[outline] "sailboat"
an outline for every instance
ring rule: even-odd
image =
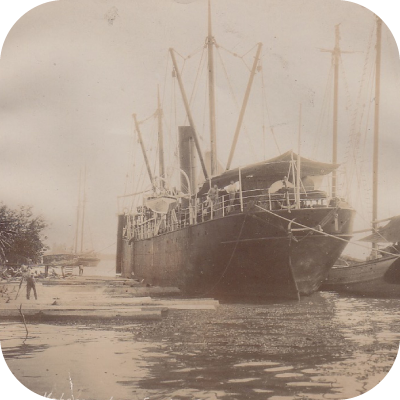
[[[270,159],[236,168],[230,168],[253,80],[259,66],[262,43],[258,44],[237,124],[226,170],[219,174],[217,170],[217,159],[213,54],[216,43],[212,33],[210,1],[208,4],[208,34],[206,40],[208,56],[208,97],[209,101],[211,162],[210,174],[205,163],[192,112],[177,63],[174,48],[169,50],[173,66],[173,77],[177,80],[189,125],[179,127],[179,166],[182,186],[179,192],[165,181],[160,101],[157,109],[159,142],[159,179],[153,175],[142,138],[140,123],[134,114],[135,127],[151,185],[150,193],[136,192],[132,197],[143,196],[143,202],[131,212],[126,211],[118,215],[116,272],[127,278],[136,278],[150,285],[178,287],[182,293],[192,296],[249,296],[299,299],[301,295],[308,295],[318,290],[334,263],[340,255],[350,239],[355,211],[343,199],[331,198],[316,185],[321,179],[337,169],[339,165],[310,160],[290,151]],[[199,163],[205,178],[199,187],[196,182]]]
[[[376,58],[374,135],[373,179],[372,234],[360,240],[372,243],[372,254],[366,261],[340,260],[329,272],[327,279],[322,285],[322,289],[355,294],[363,296],[395,297],[400,299],[400,261],[399,257],[400,227],[400,215],[379,221],[377,217],[378,203],[378,161],[379,127],[380,81],[381,42],[382,30],[382,20],[376,16],[377,23]],[[387,248],[380,250],[378,249],[378,244],[384,244]],[[384,226],[378,228],[378,223],[389,222]]]
[[[96,267],[100,261],[100,260],[95,253],[94,250],[84,251],[85,225],[86,198],[86,166],[84,172],[83,186],[82,199],[81,196],[81,177],[80,175],[79,189],[78,200],[77,213],[76,228],[74,250],[75,265],[81,265],[89,267]],[[79,235],[80,237],[80,249],[78,252],[78,247]]]
[[[82,181],[82,173],[80,173],[79,182],[79,188],[77,209],[76,226],[75,236],[73,249],[62,253],[54,254],[48,254],[43,256],[43,263],[47,265],[68,266],[77,266],[81,265],[89,267],[96,267],[100,261],[93,250],[84,251],[85,214],[86,208],[86,167],[85,169],[83,183],[83,191],[81,191]],[[80,239],[80,250],[78,249],[79,237]]]

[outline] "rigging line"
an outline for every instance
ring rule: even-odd
[[[202,52],[198,68],[196,74],[195,80],[192,91],[189,101],[189,105],[191,105],[195,93],[197,88],[199,77],[200,70],[202,66],[205,67],[202,64],[204,56],[205,48],[203,48],[203,52]]]
[[[229,50],[222,46],[216,43],[216,48],[220,48],[224,50],[233,56],[238,58],[241,59],[241,60],[249,71],[251,72],[251,69],[247,64],[242,56]],[[256,47],[258,45],[256,44],[250,51]],[[246,55],[248,53],[247,51]]]
[[[264,110],[265,106],[264,89],[264,81],[263,72],[261,75],[262,84],[261,87],[261,96],[262,102],[261,106],[262,110],[262,123],[263,143],[263,156],[265,160],[266,158],[266,141],[265,122],[265,117]]]
[[[361,164],[358,168],[360,157],[362,161],[361,146],[361,136],[362,126],[364,122],[364,117],[366,105],[366,102],[364,102],[362,108],[359,120],[359,125],[356,129],[356,135],[354,136],[353,143],[352,159],[354,163],[353,173],[357,182],[359,192],[361,189],[361,176]],[[375,67],[373,67],[370,73],[367,88],[370,87],[370,97],[366,96],[368,100],[368,108],[367,115],[369,115],[369,111],[371,106],[371,102],[373,86],[372,82],[374,74]],[[368,129],[368,125],[369,121],[367,116],[365,123],[364,137],[366,142],[366,136]]]
[[[142,187],[144,183],[144,168],[145,164],[146,163],[142,162],[139,176],[136,176],[135,183],[136,183],[136,187],[132,188],[134,189],[133,192],[137,192],[139,191],[139,187]],[[132,212],[133,208],[135,208],[135,198],[132,198],[130,211]]]
[[[262,57],[260,57],[261,66],[261,70],[262,90],[262,98],[265,105],[265,111],[266,111],[270,129],[272,134],[273,139],[276,146],[279,154],[282,154],[279,146],[277,141],[273,126],[272,127],[271,120],[268,105],[266,94],[265,82],[264,77],[264,70],[262,61]],[[263,124],[264,122],[264,106],[263,108]],[[264,153],[264,157],[265,159],[265,155]],[[264,130],[264,125],[263,128]]]
[[[363,169],[362,167],[365,163],[365,159],[368,131],[370,116],[372,105],[372,101],[368,101],[367,115],[365,119],[364,138],[363,144],[359,151],[360,165],[358,172],[358,178],[361,182],[359,184],[359,188],[360,194],[362,189],[367,193],[368,192],[365,180],[365,174],[363,174]],[[374,87],[373,82],[376,71],[375,64],[371,71],[370,80],[370,93],[368,99],[373,99],[373,93]],[[367,204],[368,210],[372,210],[372,200],[370,195],[365,197]],[[365,198],[362,195],[361,199]]]
[[[372,43],[373,35],[375,31],[375,21],[370,35],[366,54],[363,67],[360,84],[357,97],[356,105],[354,108],[352,122],[351,134],[349,136],[349,141],[350,151],[355,139],[356,134],[356,128],[358,116],[358,113],[357,113],[359,105],[361,102],[361,98],[364,86],[366,73],[367,73],[367,67],[369,63],[369,60],[372,47]]]
[[[189,59],[198,53],[202,50],[205,51],[203,50],[207,47],[206,44],[203,44],[199,46],[194,52],[189,54],[186,58],[187,59]]]
[[[153,152],[154,147],[156,150],[154,159],[153,170],[153,174],[155,177],[156,173],[157,158],[158,144],[158,135],[155,135],[156,129],[156,119],[153,120],[153,125],[151,131],[150,137],[152,137],[150,152]]]
[[[167,59],[165,72],[164,79],[163,90],[161,104],[162,109],[164,105],[164,103],[166,90],[166,86],[168,71],[170,57],[169,56],[169,50],[167,50],[167,55],[166,59]]]
[[[206,84],[205,86],[204,97],[203,120],[203,127],[202,132],[205,132],[206,118],[207,100],[208,89]],[[200,138],[203,142],[204,144],[204,139],[201,133],[199,131],[199,136]]]
[[[343,59],[340,54],[339,56],[339,60],[341,67],[341,71],[346,92],[347,102],[346,107],[347,109],[351,109],[353,108],[351,100],[350,92],[349,88],[346,74],[343,62]]]
[[[100,253],[105,250],[112,246],[113,246],[118,242],[116,242],[112,243],[113,244],[106,246],[108,247],[103,248],[100,250],[95,250],[96,253]]]
[[[310,227],[284,217],[276,213],[270,211],[258,205],[254,206],[268,213],[269,214],[273,215],[286,221],[302,227],[314,232],[318,233],[318,234],[336,239],[343,242],[350,243],[350,240],[342,238],[343,237],[333,235]],[[359,243],[351,243],[354,245],[365,248],[370,249],[369,247]],[[378,250],[380,253],[385,254],[394,255],[392,254],[382,250]],[[343,235],[346,236],[351,236],[351,234],[347,234],[349,235]],[[400,259],[400,254],[399,256],[395,256]]]
[[[400,79],[399,69],[395,67],[397,63],[398,66],[399,60],[399,54],[397,46],[395,46],[393,41],[389,36],[389,30],[385,28],[385,34],[388,45],[390,57],[392,58],[392,62],[390,63],[392,67],[393,71],[393,75],[397,77],[396,81],[397,85],[395,86],[399,87]]]
[[[129,135],[129,141],[128,148],[130,149],[128,155],[128,160],[134,159],[133,154],[133,150],[132,150],[134,146],[134,139],[132,142],[132,135]],[[125,180],[125,183],[124,194],[126,194],[127,190],[129,174],[129,172],[127,172]],[[131,130],[129,131],[132,131],[133,127],[132,125],[133,123],[131,118]]]
[[[148,117],[140,121],[138,121],[139,126],[140,125],[146,122],[152,118],[156,116],[157,116],[157,111],[156,111],[153,113]]]
[[[184,60],[180,73],[181,77],[183,76],[184,69],[186,64],[186,60]]]
[[[133,125],[133,121],[131,120],[132,129],[133,135],[131,135],[132,140],[131,155],[132,153],[133,165],[130,186],[132,185],[132,188],[134,192],[135,182],[137,187],[138,181],[136,177],[136,170],[137,172],[136,163],[136,159],[137,159],[136,155],[137,151],[137,147],[136,145],[138,141],[138,139],[135,140],[135,136],[136,132]],[[123,199],[122,204],[123,207],[127,207],[128,209],[128,206],[126,206],[125,199]],[[133,200],[131,200],[130,203],[130,208],[132,209],[133,204]],[[143,167],[144,163],[143,162],[141,166],[143,170]]]
[[[172,132],[173,123],[173,119],[174,101],[173,102],[174,97],[175,79],[173,78],[171,78],[171,84],[170,103],[170,108],[169,112],[170,116],[169,118],[170,122],[169,126],[168,135],[169,140],[168,141],[168,145],[169,153],[171,152],[172,144],[170,143],[174,143]]]
[[[254,46],[241,56],[241,58],[243,58],[248,54],[255,48],[257,47],[257,42]]]
[[[236,97],[230,80],[222,57],[218,49],[218,47],[216,47],[217,49],[217,53],[218,55],[223,68],[224,74],[227,80],[229,88],[235,104],[237,110],[236,110],[239,114],[239,105]],[[256,157],[256,154],[249,134],[247,130],[247,127],[244,121],[243,123],[243,128],[248,139],[249,145],[254,157]]]
[[[224,63],[220,53],[219,50],[218,46],[217,49],[217,53],[221,62],[223,69],[224,74],[227,80],[230,92],[231,95],[237,108],[237,111],[239,111],[239,107],[238,102],[236,97],[230,80]]]
[[[204,58],[205,48],[203,48],[203,52],[202,52],[198,68],[196,74],[195,80],[190,97],[189,101],[189,105],[190,107],[195,96],[195,93],[197,93],[197,90],[199,79],[202,73],[204,68],[205,62],[203,63]],[[188,118],[187,114],[186,113],[185,118],[184,125],[186,125]]]
[[[173,49],[174,53],[175,53],[179,56],[185,61],[187,59],[179,53],[176,49]]]
[[[323,100],[317,124],[317,130],[315,133],[316,138],[314,143],[313,154],[315,155],[318,151],[321,132],[322,130],[323,122],[326,110],[328,110],[328,102],[331,97],[332,89],[332,77],[334,68],[333,59],[331,56],[331,66],[329,71],[325,88]]]

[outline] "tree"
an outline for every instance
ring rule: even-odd
[[[31,260],[38,263],[44,251],[48,248],[43,242],[44,238],[43,231],[47,226],[47,224],[42,216],[33,216],[32,207],[21,206],[15,210],[11,209],[5,205],[0,203],[0,260],[5,263],[6,259],[10,263],[25,263]]]

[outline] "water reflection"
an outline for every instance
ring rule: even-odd
[[[68,373],[68,367],[73,371],[75,387],[83,392],[86,399],[113,397],[123,400],[135,398],[166,399],[264,399],[277,400],[300,399],[345,399],[360,395],[380,382],[392,366],[397,353],[400,336],[400,300],[350,298],[327,292],[315,294],[298,302],[278,303],[226,303],[214,310],[171,310],[167,318],[161,321],[133,323],[125,326],[85,324],[78,326],[37,325],[31,327],[33,338],[27,341],[27,347],[21,348],[21,339],[15,334],[16,324],[0,325],[3,351],[10,368],[20,380],[34,391],[43,395],[57,381],[57,391],[62,389],[61,377]],[[31,359],[20,359],[22,353]]]

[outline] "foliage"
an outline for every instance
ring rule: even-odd
[[[6,259],[10,263],[27,263],[30,259],[34,262],[39,262],[40,258],[47,247],[43,242],[45,238],[42,233],[47,225],[42,216],[33,216],[32,207],[21,206],[14,210],[0,203],[0,261],[5,262]]]

